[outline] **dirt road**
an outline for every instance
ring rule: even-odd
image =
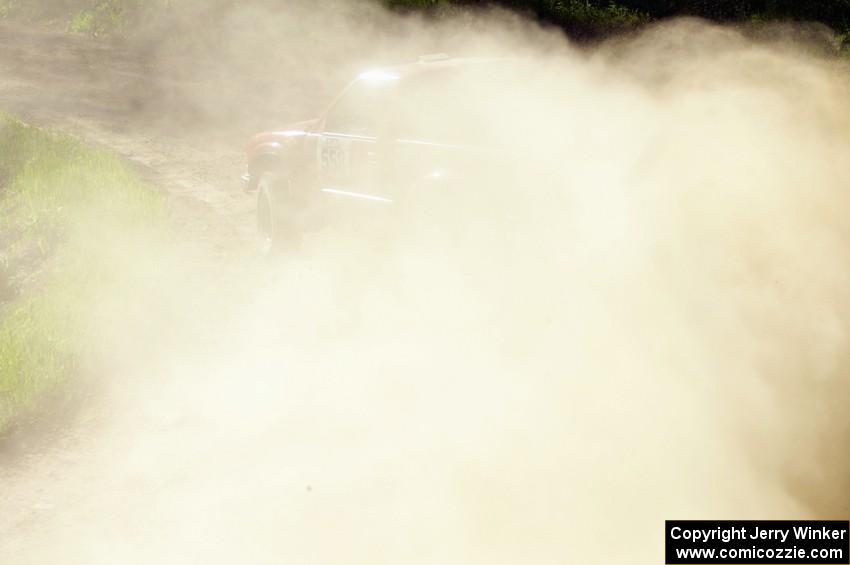
[[[209,242],[219,250],[239,248],[250,241],[252,199],[240,192],[238,184],[244,142],[251,130],[239,124],[216,123],[213,128],[191,121],[192,104],[164,97],[163,92],[175,80],[159,73],[155,62],[147,60],[130,46],[106,43],[85,37],[2,24],[0,28],[0,109],[20,116],[31,123],[72,133],[88,143],[106,147],[138,166],[145,176],[169,194],[175,222],[186,230],[187,237]],[[198,83],[179,85],[186,90],[212,88],[216,85]]]
[[[136,166],[142,175],[169,195],[171,218],[180,235],[203,249],[208,261],[249,254],[253,251],[253,199],[241,191],[237,181],[242,163],[242,148],[249,129],[236,124],[207,127],[190,120],[191,104],[163,100],[163,85],[171,79],[155,72],[154,65],[129,47],[61,33],[2,24],[0,28],[0,111],[10,112],[33,124],[73,134],[90,144],[107,148]],[[70,514],[63,512],[65,519],[82,520],[93,507],[87,503],[99,498],[103,478],[90,475],[96,459],[113,457],[95,430],[102,429],[105,416],[96,399],[92,399],[85,416],[63,418],[44,432],[13,435],[5,439],[0,454],[0,562],[51,562],[51,548],[40,558],[31,552],[40,545],[44,528],[58,508],[77,508]],[[183,84],[181,89],[210,88],[208,84]],[[29,544],[30,551],[23,557],[17,550]]]

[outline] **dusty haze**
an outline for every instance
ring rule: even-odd
[[[271,14],[259,9],[221,11],[198,40],[206,53],[198,63],[154,26],[133,41],[148,60],[160,98],[139,105],[135,119],[182,116],[184,128],[269,129],[316,114],[356,71],[437,51],[520,58],[532,69],[530,82],[480,90],[468,81],[457,97],[478,99],[488,141],[511,156],[509,182],[466,187],[433,218],[468,210],[469,220],[453,231],[397,229],[368,237],[333,228],[307,237],[303,249],[271,264],[246,256],[224,263],[209,259],[199,241],[94,233],[92,245],[115,257],[115,285],[92,312],[93,369],[104,381],[97,431],[54,477],[35,474],[0,486],[6,501],[45,501],[49,509],[0,523],[0,561],[19,563],[612,563],[659,563],[664,519],[744,519],[845,518],[850,510],[850,384],[847,377],[850,263],[850,92],[846,65],[823,54],[824,42],[773,42],[693,20],[674,21],[589,49],[576,48],[558,32],[497,11],[429,21],[391,14],[365,2],[293,3]],[[427,120],[467,121],[447,108],[425,108]],[[798,36],[791,29],[777,27],[776,37]]]

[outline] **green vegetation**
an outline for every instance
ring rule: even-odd
[[[508,6],[521,9],[533,9],[540,19],[559,25],[574,37],[595,37],[630,29],[649,22],[651,18],[648,13],[627,5],[627,1],[621,4],[613,2],[590,2],[583,0],[568,0],[557,2],[505,2]]]
[[[528,14],[542,21],[555,24],[563,28],[572,36],[579,39],[605,36],[615,32],[629,30],[653,20],[649,13],[631,6],[632,2],[625,0],[619,2],[609,1],[602,2],[583,0],[538,1],[530,0],[495,0],[491,2],[476,2],[469,0],[385,0],[385,4],[391,8],[401,10],[419,10],[436,13],[451,6],[468,7],[476,7],[482,4],[499,5],[519,12]]]
[[[125,2],[118,0],[106,0],[82,8],[73,15],[68,23],[68,30],[72,32],[88,34],[96,36],[123,31],[127,24],[127,15],[128,9]]]
[[[477,6],[484,4],[494,4],[530,14],[539,19],[562,27],[572,36],[581,39],[603,37],[611,33],[631,29],[650,22],[676,16],[694,16],[720,22],[739,22],[761,23],[773,21],[794,21],[817,22],[827,25],[840,34],[847,34],[850,30],[850,0],[827,0],[816,2],[808,2],[796,0],[493,0],[489,2],[480,2],[476,0],[384,0],[385,4],[393,8],[437,11],[448,5]]]
[[[103,151],[88,148],[72,138],[40,130],[8,117],[0,116],[0,261],[0,389],[0,431],[28,411],[42,397],[83,373],[86,343],[85,315],[98,298],[99,293],[115,274],[113,267],[116,242],[157,225],[163,216],[162,197],[141,181],[115,157]]]
[[[94,35],[102,35],[125,31],[130,23],[137,23],[141,14],[149,9],[154,13],[167,9],[170,3],[168,0],[153,0],[146,2],[142,0],[0,0],[0,19],[9,19],[13,18],[26,21],[34,21],[58,24],[73,32]]]
[[[683,15],[700,17],[723,22],[748,22],[759,23],[780,20],[821,22],[842,35],[850,34],[850,0],[801,1],[797,0],[483,0],[375,0],[395,9],[439,12],[451,7],[475,8],[490,5],[498,5],[529,14],[539,19],[562,27],[571,35],[580,39],[590,39],[633,28],[655,20]],[[144,21],[167,20],[176,14],[192,14],[201,20],[209,20],[230,8],[259,5],[280,9],[285,7],[286,0],[0,0],[0,17],[23,17],[65,22],[69,30],[97,35],[119,32],[134,28]]]

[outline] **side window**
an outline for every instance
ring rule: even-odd
[[[388,81],[369,81],[361,78],[352,84],[330,110],[327,116],[324,132],[329,133],[375,137],[385,118],[384,115],[393,85]]]

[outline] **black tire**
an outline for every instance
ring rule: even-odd
[[[257,195],[257,221],[258,245],[260,253],[265,256],[270,256],[278,254],[284,250],[296,248],[298,241],[295,232],[284,219],[284,213],[285,199],[289,192],[289,179],[285,177],[279,177],[270,173],[264,173],[259,176]]]

